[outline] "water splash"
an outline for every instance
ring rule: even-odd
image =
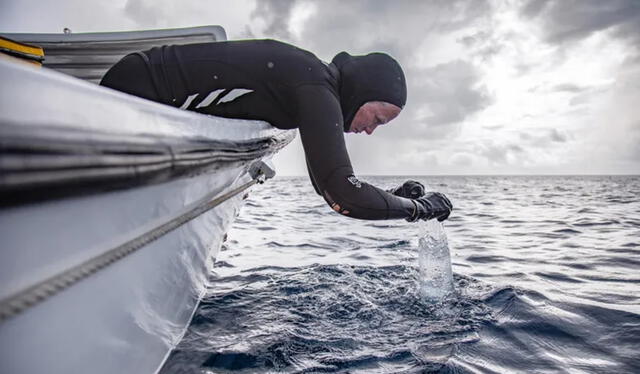
[[[452,271],[450,253],[447,237],[442,223],[434,219],[428,221],[419,223],[419,266],[420,270],[419,287],[420,293],[425,300],[436,302],[441,301],[455,293]]]

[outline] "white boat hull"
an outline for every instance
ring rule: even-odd
[[[176,109],[111,90],[45,69],[39,70],[4,59],[0,59],[0,203],[0,304],[3,314],[0,319],[0,373],[152,373],[158,371],[172,348],[178,343],[204,290],[205,281],[224,235],[241,205],[242,193],[232,198],[105,267],[91,272],[61,289],[56,289],[24,308],[5,308],[12,299],[84,263],[145,234],[197,206],[251,180],[247,170],[253,162],[270,156],[293,139],[294,133],[275,129],[265,122],[222,119]]]
[[[171,349],[179,342],[203,291],[206,277],[221,245],[222,238],[236,214],[241,202],[241,195],[233,198],[128,256],[41,303],[0,324],[1,359],[2,372],[11,373],[115,373],[152,373],[158,369]],[[3,294],[9,293],[63,271],[71,264],[79,263],[131,239],[176,216],[203,196],[216,195],[239,183],[244,170],[236,168],[219,173],[180,180],[164,184],[74,199],[69,199],[5,210],[0,215],[0,235],[3,239],[2,277],[14,279],[9,283],[3,283]]]

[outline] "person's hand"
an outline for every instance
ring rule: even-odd
[[[387,192],[391,193],[396,196],[412,199],[416,199],[422,197],[425,193],[425,188],[423,184],[417,181],[411,180],[406,180],[403,184],[389,190]]]
[[[430,192],[420,198],[411,200],[416,204],[416,210],[412,217],[408,218],[407,221],[412,222],[419,220],[429,220],[435,218],[439,221],[445,221],[449,216],[453,207],[450,201],[444,194],[437,192]]]

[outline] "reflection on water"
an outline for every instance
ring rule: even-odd
[[[217,260],[207,292],[186,335],[163,368],[164,373],[290,372],[393,373],[455,372],[640,373],[640,259],[640,177],[430,177],[422,180],[450,197],[456,209],[445,224],[453,262],[455,296],[434,303],[423,299],[416,284],[420,281],[419,250],[416,226],[402,221],[356,221],[334,214],[313,191],[306,178],[279,178],[253,190]],[[381,187],[390,187],[408,177],[377,177],[368,179]]]

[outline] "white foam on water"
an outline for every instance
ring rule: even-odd
[[[432,220],[419,222],[419,264],[420,272],[419,287],[421,296],[430,301],[441,301],[455,292],[453,279],[450,252],[447,237],[442,223],[432,218]]]

